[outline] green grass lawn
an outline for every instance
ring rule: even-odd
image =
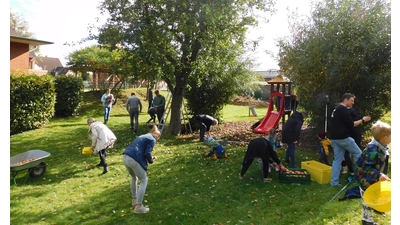
[[[262,171],[258,170],[256,162],[250,167],[243,181],[238,178],[246,146],[234,145],[226,146],[228,158],[215,160],[202,155],[210,147],[198,142],[197,138],[188,140],[178,137],[169,137],[163,134],[152,152],[159,159],[149,166],[148,175],[149,179],[144,204],[150,206],[150,213],[143,215],[135,215],[131,205],[130,178],[122,162],[122,152],[137,137],[129,129],[129,117],[125,109],[125,99],[120,100],[112,110],[108,126],[116,135],[118,139],[113,148],[108,150],[107,160],[110,172],[101,176],[102,169],[94,166],[100,161],[97,155],[86,156],[81,154],[81,149],[92,144],[87,137],[88,127],[85,120],[90,116],[102,121],[103,112],[100,100],[87,93],[81,116],[72,118],[53,119],[43,128],[10,136],[10,157],[34,149],[41,149],[52,154],[44,160],[48,164],[46,172],[42,177],[29,180],[23,184],[28,171],[21,171],[17,177],[17,186],[10,178],[10,224],[54,225],[69,224],[105,225],[142,224],[183,224],[187,225],[236,224],[341,224],[361,224],[361,198],[339,202],[339,198],[343,197],[344,191],[333,202],[327,203],[342,188],[314,182],[301,185],[286,184],[279,182],[278,173],[273,171],[270,177],[274,180],[270,183],[262,183]],[[223,114],[225,121],[254,121],[248,114],[248,107],[228,105],[224,109]],[[296,148],[296,157],[299,162],[318,159],[317,147],[310,149]],[[139,116],[140,124],[138,135],[149,132],[144,123],[150,118],[145,109]],[[384,215],[374,215],[375,221],[381,224],[391,224],[391,212]],[[145,89],[126,90],[126,95],[133,91],[143,99],[143,105],[146,110],[148,104],[144,101]],[[256,109],[259,120],[265,115],[267,108]],[[278,155],[283,159],[285,149],[279,148]],[[342,183],[346,183],[346,175],[341,175]],[[165,97],[167,92],[161,92]]]

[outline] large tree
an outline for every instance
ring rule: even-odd
[[[322,129],[326,106],[326,96],[329,96],[328,117],[344,93],[349,92],[357,95],[354,107],[361,116],[369,114],[375,120],[379,119],[390,107],[391,93],[391,13],[390,2],[383,0],[326,0],[315,3],[310,18],[301,20],[294,14],[290,19],[291,35],[287,38],[282,38],[279,43],[280,49],[280,65],[285,75],[291,79],[300,97],[300,105],[311,112],[312,123]]]
[[[227,71],[237,71],[237,63],[240,59],[245,41],[245,36],[248,26],[256,25],[255,13],[261,11],[271,11],[274,4],[274,0],[255,1],[251,0],[225,0],[221,1],[207,0],[192,0],[172,1],[150,0],[123,1],[119,0],[105,0],[99,7],[110,16],[106,24],[100,29],[99,42],[111,46],[121,46],[125,49],[132,52],[136,59],[134,63],[135,73],[149,74],[149,71],[159,77],[167,83],[169,89],[172,93],[171,114],[169,129],[171,134],[179,134],[181,127],[181,110],[185,90],[189,78],[195,76],[233,76],[237,73],[231,73]]]

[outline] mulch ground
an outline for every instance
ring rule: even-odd
[[[256,122],[227,122],[211,127],[211,134],[219,139],[222,139],[244,144],[257,137],[266,136],[261,134],[256,134],[252,131],[251,126]],[[300,137],[300,145],[304,147],[315,148],[319,144],[318,138],[314,134],[313,128],[309,127],[305,124],[303,124]],[[249,99],[246,97],[236,97],[232,104],[246,106],[249,104]],[[259,101],[253,98],[250,99],[250,104],[259,107],[268,107],[269,104],[267,102]],[[194,139],[198,139],[199,135],[199,131],[196,131],[192,134],[182,134],[182,138]],[[277,130],[278,140],[281,140],[281,136],[282,124],[280,123]]]

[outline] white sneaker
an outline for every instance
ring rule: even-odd
[[[343,167],[342,174],[347,174],[347,166],[345,167]]]
[[[134,212],[136,214],[143,214],[148,213],[150,209],[142,205],[138,208],[139,207],[135,207]]]

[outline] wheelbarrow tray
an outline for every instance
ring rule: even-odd
[[[37,166],[43,161],[43,159],[51,155],[51,154],[45,151],[41,150],[31,150],[26,152],[10,157],[10,169],[15,172],[16,172],[27,169],[36,167]]]

